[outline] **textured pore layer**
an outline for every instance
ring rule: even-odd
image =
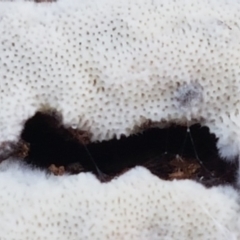
[[[11,161],[7,161],[0,164],[0,218],[1,240],[25,240],[29,239],[48,240],[76,240],[83,239],[95,240],[99,239],[104,240],[110,239],[119,240],[167,240],[171,239],[186,240],[236,240],[240,238],[240,207],[238,203],[239,197],[238,193],[230,187],[218,187],[207,189],[200,185],[189,180],[171,182],[160,180],[145,169],[140,167],[133,169],[120,177],[106,184],[101,184],[93,175],[84,173],[78,175],[57,177],[36,170],[32,170]]]
[[[240,45],[240,0],[234,0],[167,0],[92,0],[59,0],[58,2],[37,4],[33,2],[16,1],[12,2],[0,1],[0,103],[0,142],[17,139],[21,130],[23,122],[41,108],[54,108],[62,113],[64,124],[92,132],[92,140],[111,139],[115,134],[118,138],[121,134],[129,135],[137,125],[141,125],[147,119],[158,122],[177,122],[183,124],[198,122],[209,127],[219,139],[218,146],[223,156],[232,157],[240,152],[240,122],[239,107],[240,74],[239,67]]]

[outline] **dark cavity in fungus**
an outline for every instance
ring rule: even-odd
[[[53,173],[57,173],[65,171],[72,173],[87,172],[93,172],[102,181],[107,181],[122,174],[131,168],[138,165],[146,167],[154,174],[161,178],[170,180],[175,178],[180,179],[187,178],[197,180],[207,186],[234,182],[237,168],[236,164],[223,161],[218,155],[216,144],[217,140],[214,135],[209,133],[209,129],[196,124],[190,127],[191,137],[190,139],[188,128],[179,126],[173,126],[164,129],[154,128],[146,130],[142,134],[137,134],[127,137],[123,137],[119,140],[115,139],[108,141],[90,143],[88,133],[82,131],[64,127],[60,119],[51,114],[42,113],[38,112],[26,122],[21,138],[28,144],[29,148],[28,154],[24,159],[26,162],[42,168],[50,169]],[[197,158],[201,159],[203,167],[196,158],[197,151]]]

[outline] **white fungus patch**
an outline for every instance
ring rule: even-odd
[[[200,84],[198,83],[192,83],[184,85],[183,85],[179,87],[175,93],[176,101],[181,109],[182,110],[186,109],[186,113],[190,113],[191,115],[191,111],[188,110],[190,110],[196,106],[198,106],[203,100],[203,93],[202,95],[203,90]]]
[[[60,0],[56,2],[37,4],[33,2],[15,1],[0,1],[0,142],[17,140],[24,122],[46,104],[62,113],[64,124],[92,132],[92,141],[112,138],[131,134],[133,130],[147,119],[156,122],[173,122],[187,125],[196,122],[209,127],[211,132],[219,138],[218,147],[222,156],[230,159],[240,153],[240,102],[239,98],[240,82],[239,58],[240,54],[240,0],[167,0]],[[198,92],[187,104],[181,94],[186,94],[184,86],[189,87],[191,92],[191,86],[198,86]]]
[[[104,184],[99,182],[93,174],[83,173],[76,175],[58,177],[49,175],[39,170],[33,170],[28,167],[8,160],[0,164],[0,236],[1,240],[11,240],[15,239],[22,240],[32,239],[45,240],[95,240],[99,239],[104,240],[155,240],[159,239],[164,240],[176,239],[181,240],[236,240],[240,238],[240,214],[239,195],[231,186],[215,187],[208,189],[199,184],[189,180],[175,181],[167,181],[161,180],[142,167],[135,168],[116,179]]]

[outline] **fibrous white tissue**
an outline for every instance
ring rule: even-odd
[[[165,181],[158,178],[142,167],[137,167],[108,183],[100,183],[93,174],[85,173],[70,176],[66,175],[60,177],[49,175],[42,171],[36,169],[34,170],[17,162],[8,160],[0,164],[0,240],[25,240],[29,239],[48,240],[95,240],[99,239],[104,240],[110,239],[123,240],[155,240],[159,239],[164,240],[236,240],[240,238],[240,209],[238,192],[231,187],[227,186],[215,187],[208,189],[198,183],[188,180],[172,181]]]
[[[196,122],[209,127],[211,132],[219,138],[218,147],[221,155],[230,159],[239,154],[240,150],[240,102],[239,98],[240,80],[239,61],[240,51],[240,0],[167,0],[91,0],[60,0],[56,2],[36,4],[28,1],[0,1],[0,142],[9,141],[17,141],[25,121],[37,111],[46,107],[55,109],[62,114],[65,125],[89,131],[92,135],[92,141],[109,139],[131,134],[135,128],[148,120],[161,123],[176,123],[187,125]]]

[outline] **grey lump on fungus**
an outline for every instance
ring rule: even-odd
[[[89,173],[83,173],[76,175],[57,177],[36,169],[31,169],[27,166],[21,165],[20,161],[15,162],[9,160],[0,163],[0,190],[0,209],[1,215],[0,220],[1,240],[24,240],[28,239],[49,240],[95,240],[99,239],[104,240],[112,239],[117,240],[168,240],[172,239],[183,240],[235,240],[240,239],[240,216],[239,193],[230,186],[220,186],[207,189],[200,184],[190,180],[166,181],[159,179],[147,170],[141,167],[134,168],[118,178],[106,184],[101,184],[94,175]]]
[[[240,82],[239,60],[240,52],[240,0],[181,0],[177,1],[153,0],[61,0],[51,3],[38,3],[19,1],[0,1],[0,145],[5,146],[7,141],[17,141],[25,121],[37,111],[45,106],[55,109],[62,114],[65,125],[88,131],[92,134],[92,141],[109,139],[131,134],[135,128],[148,120],[155,122],[166,122],[187,125],[197,122],[208,127],[219,139],[217,143],[221,156],[231,159],[240,153],[240,102],[239,98]]]

